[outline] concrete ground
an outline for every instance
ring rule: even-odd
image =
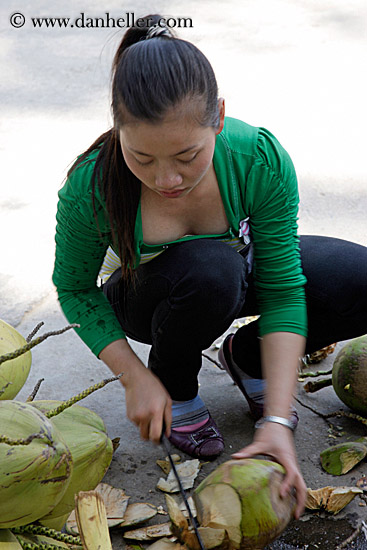
[[[226,98],[227,114],[271,130],[291,154],[298,172],[301,200],[299,227],[301,233],[329,235],[352,240],[366,246],[366,217],[367,205],[364,131],[366,126],[366,37],[367,7],[363,0],[342,1],[288,0],[231,0],[225,4],[215,0],[185,3],[158,1],[145,8],[142,3],[110,1],[102,6],[97,0],[81,1],[12,0],[0,6],[1,25],[0,44],[1,75],[0,90],[1,123],[0,128],[0,224],[1,246],[0,275],[0,316],[26,336],[39,321],[45,321],[45,331],[61,328],[65,323],[51,281],[54,250],[53,240],[58,189],[72,160],[110,125],[109,104],[109,71],[112,57],[122,31],[98,28],[32,28],[31,17],[79,17],[81,12],[90,17],[103,16],[107,11],[116,19],[134,11],[137,17],[151,13],[192,18],[194,28],[178,30],[180,36],[194,42],[208,56],[216,71],[221,95]],[[139,439],[137,431],[125,418],[124,393],[117,382],[85,399],[85,404],[102,415],[111,437],[120,437],[122,441],[104,480],[127,491],[133,501],[147,501],[163,505],[163,495],[154,488],[161,474],[154,461],[165,456],[163,450]],[[45,378],[38,397],[64,399],[109,375],[108,369],[92,355],[74,333],[66,333],[42,344],[34,350],[31,374],[18,399],[25,399],[39,378]],[[225,437],[225,453],[213,463],[204,465],[199,479],[252,439],[253,427],[246,403],[227,375],[204,359],[200,378],[202,394]],[[325,422],[304,406],[298,405],[301,421],[295,437],[302,471],[309,487],[315,488],[328,485],[352,485],[367,472],[365,462],[341,478],[324,474],[319,463],[319,452],[336,441],[343,441],[363,433],[363,429],[353,421],[333,420],[344,427],[344,435],[334,441]],[[293,526],[286,538],[271,548],[335,548],[367,514],[361,500],[355,499],[335,520],[346,517],[346,525],[322,516],[317,525],[307,515]],[[302,402],[324,412],[336,410],[342,405],[330,387],[315,395],[306,395],[300,385],[299,396]],[[26,21],[22,28],[13,28],[8,18],[15,13],[23,13]],[[121,533],[113,535],[114,549],[124,548]],[[143,359],[147,358],[148,347],[132,344]],[[321,367],[331,366],[331,355]],[[360,548],[367,548],[367,542],[360,540]]]

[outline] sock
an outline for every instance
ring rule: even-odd
[[[187,401],[172,401],[172,429],[179,432],[192,432],[199,428],[206,423],[209,417],[209,413],[204,403],[198,394],[194,399]]]
[[[231,356],[232,364],[241,380],[242,385],[243,385],[248,396],[255,400],[263,400],[266,389],[266,381],[263,379],[259,379],[253,378],[248,375],[239,368],[234,361],[232,355],[232,337],[229,341],[229,349]]]

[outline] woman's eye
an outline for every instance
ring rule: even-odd
[[[141,166],[147,166],[151,164],[152,162],[153,161],[144,162],[146,163],[141,162],[137,159],[135,157],[135,160],[137,163],[138,164]]]
[[[187,160],[180,160],[180,162],[185,164],[189,164],[194,161],[197,156],[198,153],[196,153],[191,159]]]

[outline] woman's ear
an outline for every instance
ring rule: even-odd
[[[220,98],[218,99],[219,119],[219,125],[217,130],[216,131],[216,135],[220,134],[223,129],[224,125],[225,113],[225,102],[224,98]]]

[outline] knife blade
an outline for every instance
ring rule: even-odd
[[[196,521],[193,515],[187,499],[186,494],[174,462],[171,455],[166,437],[164,433],[165,429],[163,426],[163,433],[162,431],[161,441],[166,452],[173,472],[178,484],[180,492],[182,497],[189,516],[190,522],[193,528],[199,544],[201,550],[205,550],[205,547],[201,538],[200,534],[198,530]]]

